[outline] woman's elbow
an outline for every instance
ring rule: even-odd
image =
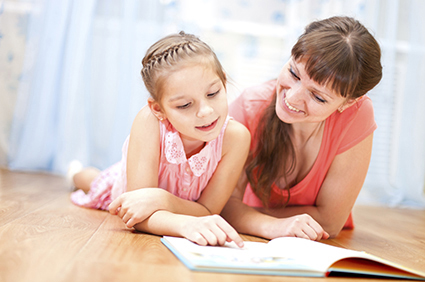
[[[339,234],[343,228],[343,225],[333,223],[335,224],[329,224],[324,227],[324,229],[329,235],[329,239],[336,238]]]

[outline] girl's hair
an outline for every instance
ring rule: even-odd
[[[145,56],[142,61],[143,66],[141,73],[145,85],[151,96],[155,101],[160,102],[162,97],[162,89],[165,81],[171,72],[178,70],[190,64],[203,64],[207,67],[211,67],[216,73],[225,87],[226,85],[226,76],[220,63],[212,49],[205,43],[195,36],[182,31],[178,34],[174,34],[166,36],[155,43],[148,49]]]
[[[321,85],[328,85],[332,90],[349,99],[355,99],[365,94],[379,83],[382,76],[382,67],[380,61],[381,51],[378,43],[365,27],[355,19],[348,17],[333,17],[327,19],[310,23],[293,47],[291,54],[295,61],[304,61],[307,74],[313,80]],[[264,111],[260,118],[256,133],[257,144],[249,157],[246,169],[247,176],[254,192],[261,199],[264,206],[268,207],[273,183],[282,177],[286,185],[285,190],[289,191],[285,203],[279,203],[285,206],[289,201],[290,194],[289,189],[291,184],[287,182],[286,175],[294,171],[296,162],[294,148],[289,135],[290,125],[281,121],[275,113],[276,97],[276,92],[270,104]]]

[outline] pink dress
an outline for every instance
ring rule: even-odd
[[[227,117],[219,135],[217,138],[207,143],[201,151],[187,159],[180,135],[168,121],[160,122],[160,160],[158,180],[158,186],[181,198],[193,201],[197,201],[214,173],[222,156],[222,146],[225,129],[231,117]],[[122,148],[122,160],[102,172],[92,183],[89,193],[85,194],[82,190],[75,191],[71,195],[72,202],[80,206],[96,209],[107,210],[110,203],[127,190],[126,164],[129,138],[128,136]]]
[[[305,178],[294,186],[290,188],[289,206],[314,206],[319,193],[328,171],[336,155],[340,154],[353,147],[372,133],[377,127],[374,117],[373,107],[371,98],[364,96],[353,105],[341,113],[337,111],[327,118],[320,150],[316,160],[312,168]],[[263,110],[267,106],[268,106],[276,90],[276,81],[273,80],[263,84],[246,89],[229,107],[229,113],[233,118],[246,126],[253,137]],[[273,185],[270,198],[269,205],[271,208],[280,206],[282,202],[286,202],[288,195],[287,191],[282,191],[277,185]],[[263,207],[262,202],[253,191],[250,184],[248,184],[245,191],[243,202],[250,206],[257,207]],[[347,228],[353,228],[354,226],[351,213],[344,227]],[[257,141],[253,138],[251,145],[251,150]]]

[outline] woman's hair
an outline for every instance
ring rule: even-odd
[[[379,83],[382,76],[382,67],[380,62],[381,52],[379,44],[364,26],[355,19],[348,17],[334,17],[314,22],[309,24],[292,49],[291,55],[294,61],[304,61],[307,75],[318,84],[327,86],[347,99],[355,99],[365,94]],[[261,117],[255,134],[256,146],[249,156],[246,172],[249,181],[255,194],[261,199],[264,206],[268,207],[273,183],[282,178],[286,184],[284,190],[288,190],[288,196],[282,205],[287,205],[290,195],[289,191],[290,185],[287,181],[286,175],[293,172],[296,164],[295,153],[289,134],[290,125],[283,122],[278,118],[275,112],[276,96],[274,96],[270,104],[264,111]]]
[[[211,67],[216,73],[225,87],[226,85],[226,76],[220,63],[212,49],[205,43],[195,36],[182,31],[178,34],[174,34],[166,36],[155,43],[148,49],[145,56],[142,61],[143,66],[141,73],[145,86],[154,100],[160,103],[162,96],[162,89],[167,77],[173,72],[191,64],[203,64],[207,67]]]

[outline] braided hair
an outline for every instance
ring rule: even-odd
[[[160,102],[162,97],[162,88],[166,79],[170,73],[190,64],[205,64],[206,67],[211,67],[216,73],[224,85],[226,85],[226,77],[223,69],[213,50],[205,43],[195,36],[182,31],[179,33],[166,36],[155,43],[148,49],[145,56],[142,61],[143,66],[141,73],[144,83],[151,96],[155,101]]]

